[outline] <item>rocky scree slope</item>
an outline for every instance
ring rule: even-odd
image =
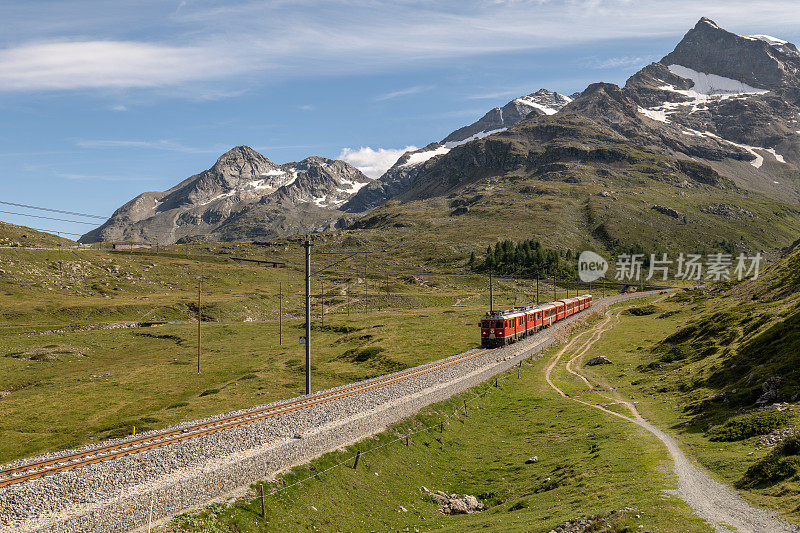
[[[239,146],[222,155],[210,169],[190,177],[167,191],[143,193],[117,210],[106,223],[80,238],[80,242],[92,242],[121,240],[165,244],[195,240],[233,240],[256,237],[273,237],[322,229],[337,217],[339,207],[371,180],[346,162],[312,156],[299,162],[277,165],[261,154],[246,146]]]

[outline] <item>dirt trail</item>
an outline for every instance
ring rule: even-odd
[[[673,461],[673,468],[678,480],[677,489],[668,491],[686,502],[698,516],[704,519],[718,532],[789,533],[799,532],[800,528],[784,521],[771,512],[752,506],[740,498],[733,490],[718,482],[688,460],[673,437],[646,421],[640,414],[633,403],[623,398],[615,391],[611,391],[612,396],[601,393],[580,371],[579,360],[605,333],[620,321],[621,309],[613,317],[609,316],[591,329],[576,336],[559,351],[545,370],[545,378],[548,384],[563,397],[639,425],[660,439],[667,448]],[[552,372],[566,353],[576,352],[566,364],[567,371],[582,380],[588,386],[588,391],[623,406],[631,413],[630,417],[601,406],[571,396],[560,389],[551,379]]]

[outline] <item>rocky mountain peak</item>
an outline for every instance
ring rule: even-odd
[[[721,28],[710,19],[703,17],[683,38],[673,51],[659,61],[666,66],[678,65],[702,74],[718,76],[746,84],[754,88],[771,90],[783,85],[798,86],[798,69],[800,69],[800,54],[794,45],[786,41],[765,35],[741,36]]]
[[[277,168],[277,165],[264,156],[248,146],[237,146],[220,156],[209,171],[217,173],[228,185],[233,185],[241,179],[252,179],[270,170]]]
[[[618,125],[629,121],[638,114],[636,103],[615,84],[599,82],[588,86],[578,98],[571,102],[564,108],[564,112],[573,112],[614,125]]]
[[[104,240],[128,240],[167,243],[203,238],[213,234],[216,238],[235,239],[245,236],[268,236],[309,230],[327,222],[338,214],[337,209],[371,180],[346,162],[313,156],[300,161],[278,165],[248,146],[238,146],[221,155],[211,168],[190,177],[167,191],[144,193],[118,209],[107,223],[81,237],[82,242],[94,242]]]
[[[553,115],[570,102],[571,98],[547,89],[541,89],[533,93],[516,98],[501,107],[497,107],[489,111],[480,119],[474,123],[456,130],[443,139],[440,144],[448,148],[452,148],[487,135],[501,131],[513,126],[531,115]]]

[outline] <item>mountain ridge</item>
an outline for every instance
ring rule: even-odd
[[[209,169],[189,177],[167,191],[143,193],[119,208],[106,223],[81,237],[79,241],[85,243],[113,240],[128,240],[164,244],[232,235],[227,225],[246,226],[250,235],[255,226],[263,228],[256,235],[277,235],[314,231],[324,227],[326,221],[336,218],[340,206],[370,180],[357,169],[347,163],[313,155],[301,161],[279,165],[247,146],[237,146],[220,156]],[[247,222],[249,212],[254,212],[253,221]],[[280,216],[280,211],[287,211],[290,216]],[[300,213],[308,217],[308,221],[301,220]]]

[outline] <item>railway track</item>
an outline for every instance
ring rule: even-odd
[[[336,390],[282,403],[277,405],[216,420],[192,425],[179,429],[167,431],[75,453],[0,470],[0,487],[11,485],[110,460],[140,452],[207,435],[277,416],[308,408],[416,377],[482,356],[496,349],[480,349],[475,352],[428,364],[392,375]]]

